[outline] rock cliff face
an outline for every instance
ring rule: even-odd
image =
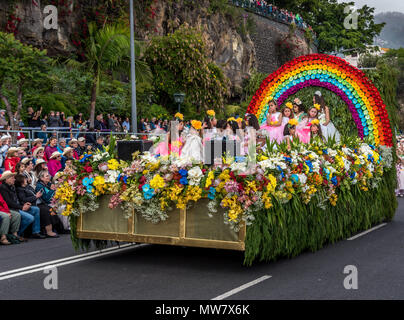
[[[281,64],[275,50],[277,41],[288,34],[288,26],[284,25],[250,13],[244,13],[244,19],[248,15],[253,18],[257,31],[251,34],[240,32],[239,24],[244,22],[235,20],[227,14],[222,12],[209,12],[209,0],[199,0],[196,5],[189,5],[190,1],[182,0],[177,1],[157,0],[153,31],[136,29],[137,37],[148,41],[152,35],[164,35],[174,31],[180,26],[184,24],[200,30],[206,43],[209,56],[224,72],[231,82],[233,95],[239,91],[244,78],[248,77],[253,69],[267,73],[274,72]],[[44,25],[45,15],[43,11],[45,5],[44,1],[36,0],[14,0],[11,9],[9,1],[0,1],[0,28],[4,30],[10,18],[10,11],[16,17],[22,20],[17,25],[16,37],[25,43],[48,50],[49,55],[68,55],[76,51],[71,35],[79,29],[79,23],[83,17],[83,12],[73,8],[75,1],[71,1],[70,8],[63,8],[63,10],[71,10],[71,14],[59,19],[58,30],[45,30]],[[306,54],[313,51],[306,44],[302,46],[296,54]],[[303,34],[297,33],[297,37],[304,40]]]

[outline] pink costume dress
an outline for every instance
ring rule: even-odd
[[[266,130],[269,138],[271,142],[276,141],[277,143],[281,143],[283,139],[283,131],[284,127],[282,124],[279,126],[271,126],[267,124],[260,126],[260,128]],[[280,112],[276,112],[272,114],[267,113],[269,117],[270,115],[270,122],[278,122],[281,115],[281,113]]]
[[[154,155],[167,156],[171,154],[172,153],[178,155],[176,156],[180,156],[183,143],[183,139],[180,136],[177,140],[172,142],[170,140],[168,143],[165,141],[160,142],[152,152]]]
[[[310,141],[310,132],[311,122],[313,119],[306,118],[306,119],[299,123],[296,128],[296,133],[299,138],[301,142],[305,143],[309,143]]]

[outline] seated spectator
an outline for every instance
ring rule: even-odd
[[[29,202],[34,206],[37,204],[38,200],[42,198],[44,190],[40,189],[36,191],[29,185],[27,180],[25,176],[17,174],[15,178],[15,185],[17,193],[18,198],[21,203],[25,203]],[[46,237],[57,238],[58,236],[53,230],[53,225],[56,225],[60,223],[57,216],[51,216],[49,206],[42,204],[38,205],[40,211],[40,222],[41,228],[45,228]],[[42,184],[38,182],[37,186]]]
[[[16,174],[23,174],[25,170],[25,165],[26,164],[22,163],[22,159],[21,161],[16,164],[15,171]],[[23,160],[26,159],[30,159],[28,158],[24,158]]]
[[[33,166],[34,168],[33,160],[29,158],[24,158],[24,159],[20,161],[25,165],[25,169],[23,173],[23,174],[27,179],[28,182],[31,186],[32,182],[34,173],[33,172]]]
[[[38,207],[30,205],[32,204],[28,202],[21,204],[18,198],[14,184],[15,182],[15,174],[10,171],[5,171],[2,175],[0,179],[3,182],[0,186],[0,193],[3,198],[6,202],[10,210],[14,210],[18,211],[21,216],[21,221],[20,228],[18,234],[20,236],[20,240],[25,240],[21,237],[26,229],[32,223],[32,237],[37,239],[41,239],[46,238],[40,234],[40,211]]]
[[[66,140],[64,138],[60,138],[59,141],[59,143],[57,147],[57,151],[61,153],[62,154],[64,149],[66,148]]]
[[[61,153],[57,151],[51,155],[50,159],[47,164],[49,173],[52,177],[55,176],[55,175],[62,167],[61,161],[62,153]]]
[[[35,188],[37,183],[39,174],[41,171],[48,170],[47,165],[47,164],[43,159],[39,159],[36,163],[33,170],[33,179],[31,184],[33,188]]]
[[[17,140],[17,144],[19,148],[23,148],[27,153],[29,150],[29,140],[24,138]]]
[[[48,133],[46,132],[47,128],[47,126],[46,124],[42,124],[41,127],[41,131],[36,133],[36,137],[40,139],[42,139],[42,143],[45,144],[47,143],[48,137]]]
[[[44,147],[39,147],[34,150],[36,151],[33,151],[33,160],[34,166],[39,159],[45,160],[44,153]]]
[[[87,151],[86,146],[86,139],[84,137],[80,137],[78,140],[78,147],[74,150],[76,151],[79,158]]]
[[[70,148],[72,147],[66,147],[62,155],[61,163],[62,167],[60,171],[64,170],[68,161],[72,162],[75,160],[74,157],[74,149]]]
[[[90,128],[88,132],[84,135],[86,143],[92,145],[96,143],[96,133],[94,132],[94,128]]]
[[[74,159],[78,160],[79,158],[79,156],[76,150],[74,149],[78,148],[78,140],[76,139],[72,139],[69,141],[69,145],[73,150],[73,155]]]
[[[25,149],[20,147],[18,147],[17,155],[20,159],[21,160],[26,157],[27,157],[27,153]]]
[[[36,140],[35,138],[33,142],[32,143],[32,147],[31,151],[32,153],[38,148],[42,147],[42,144],[43,140],[38,138]]]
[[[97,138],[96,142],[94,146],[94,151],[104,151],[104,137],[101,135],[100,134]]]
[[[3,167],[4,161],[7,155],[7,152],[11,145],[11,138],[8,134],[4,135],[0,138],[0,167]]]
[[[19,148],[12,147],[8,149],[7,156],[5,159],[4,163],[4,167],[6,171],[16,172],[15,171],[15,167],[17,163],[21,160],[18,156],[18,154]]]
[[[21,215],[16,211],[10,210],[7,205],[0,193],[0,215],[1,219],[0,226],[0,245],[8,245],[12,243],[20,243],[20,238],[17,233],[20,227],[21,219]],[[13,242],[9,242],[7,236],[11,241]]]
[[[55,137],[51,137],[48,144],[45,148],[45,160],[49,160],[51,156],[54,152],[58,151],[57,146],[57,138]]]

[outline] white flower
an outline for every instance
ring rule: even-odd
[[[104,180],[108,183],[113,183],[117,182],[117,179],[119,175],[119,171],[115,170],[108,170],[106,176],[108,176],[108,178]]]
[[[192,159],[186,158],[182,157],[184,158],[175,159],[173,163],[175,165],[179,168],[182,168],[188,166],[192,164]]]
[[[230,167],[231,171],[238,172],[245,172],[247,168],[247,166],[245,162],[241,162],[239,163],[235,162],[233,163],[232,163]]]
[[[192,185],[199,185],[199,183],[203,175],[203,173],[200,167],[194,167],[188,171],[188,176],[189,184]]]
[[[327,151],[328,151],[329,156],[334,157],[338,154],[337,153],[335,150],[329,148]]]
[[[299,183],[303,185],[305,185],[307,181],[307,176],[304,174],[299,174],[297,175],[299,179]]]

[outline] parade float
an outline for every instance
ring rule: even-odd
[[[377,89],[361,71],[334,56],[315,54],[294,59],[266,78],[251,101],[247,112],[255,114],[261,123],[265,121],[269,101],[275,98],[280,106],[291,95],[306,87],[320,87],[335,92],[348,106],[358,131],[357,137],[342,137],[340,142],[316,140],[309,144],[293,143],[290,149],[283,144],[275,146],[270,143],[265,152],[257,152],[255,159],[240,157],[226,160],[219,165],[208,165],[174,157],[154,157],[147,153],[135,154],[132,161],[117,160],[115,153],[115,145],[111,145],[103,152],[85,156],[58,176],[54,204],[60,214],[69,216],[72,230],[72,238],[75,248],[87,248],[92,242],[98,247],[105,245],[107,241],[122,241],[226,249],[244,251],[245,265],[251,265],[254,260],[273,260],[279,257],[292,257],[306,250],[316,251],[326,244],[343,239],[383,221],[392,220],[397,205],[394,193],[396,175],[393,156],[393,136],[386,108]]]

